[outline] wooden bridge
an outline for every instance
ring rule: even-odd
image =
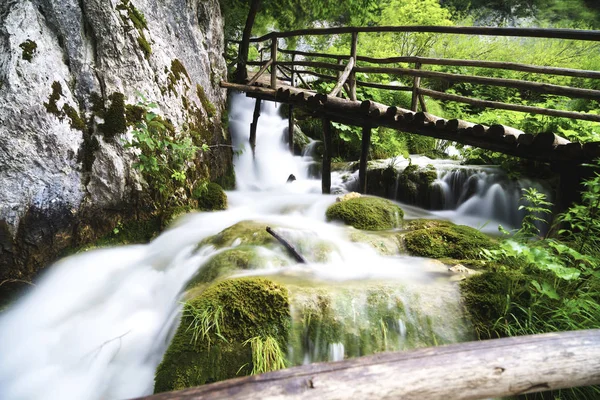
[[[330,193],[331,142],[331,121],[362,127],[362,148],[359,172],[360,191],[366,191],[366,169],[372,129],[381,126],[398,130],[456,142],[519,157],[550,163],[568,179],[561,179],[572,186],[575,167],[600,157],[600,142],[588,143],[574,143],[551,132],[527,132],[501,125],[485,126],[476,122],[442,118],[428,113],[424,96],[482,107],[590,121],[600,123],[600,115],[484,100],[451,94],[426,88],[421,85],[421,78],[434,78],[448,81],[513,88],[567,97],[600,100],[600,90],[587,89],[521,80],[431,71],[423,69],[423,65],[438,65],[464,67],[478,67],[600,80],[600,71],[584,70],[492,61],[431,58],[399,55],[391,58],[371,58],[357,54],[358,34],[392,32],[500,36],[559,39],[579,41],[600,41],[600,31],[561,29],[467,27],[418,26],[378,27],[309,29],[286,32],[274,32],[248,41],[258,45],[262,61],[247,61],[247,54],[240,53],[238,68],[259,67],[253,77],[237,83],[221,82],[221,87],[237,90],[257,99],[249,141],[254,151],[257,124],[260,113],[260,101],[265,100],[289,104],[289,146],[293,150],[293,109],[299,107],[323,121],[323,193]],[[281,38],[325,35],[351,35],[349,54],[344,55],[282,49],[278,46]],[[410,109],[376,103],[369,99],[357,100],[356,88],[360,86],[384,90],[407,91],[412,93]],[[356,78],[356,73],[385,74],[412,78],[412,86],[401,86],[361,81]],[[319,93],[312,90],[308,76],[337,82],[331,93]],[[308,61],[313,57],[336,62]],[[413,64],[413,68],[401,67],[400,63]],[[326,71],[335,71],[337,76],[329,75]],[[270,54],[268,59],[263,60],[265,53]],[[248,49],[248,43],[240,49]],[[567,192],[573,188],[563,187]]]

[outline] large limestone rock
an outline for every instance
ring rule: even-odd
[[[200,132],[200,141],[211,146],[230,143],[221,122],[226,93],[217,86],[226,73],[223,51],[223,23],[218,0],[4,0],[0,2],[0,282],[9,279],[30,280],[39,268],[57,255],[60,250],[74,243],[88,240],[111,229],[116,220],[145,204],[144,182],[132,165],[136,157],[122,145],[130,120],[125,118],[126,105],[137,104],[140,93],[159,106],[161,115],[178,129],[191,127]],[[196,171],[198,178],[218,180],[231,172],[231,149],[225,146],[216,146],[203,154]]]

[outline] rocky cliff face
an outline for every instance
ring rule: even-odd
[[[223,58],[223,26],[218,0],[3,0],[0,4],[0,281],[29,279],[62,249],[107,231],[121,218],[140,210],[140,204],[147,205],[144,181],[133,165],[137,156],[123,145],[135,122],[136,105],[142,95],[149,101],[157,103],[163,118],[178,131],[192,127],[198,132],[197,144],[211,145],[211,150],[201,154],[196,174],[203,179],[219,180],[231,173],[231,151],[229,138],[221,122],[225,109],[226,93],[217,86],[226,75],[226,67]]]

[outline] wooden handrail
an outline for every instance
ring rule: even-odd
[[[247,399],[259,397],[263,399],[388,399],[392,398],[413,399],[476,399],[506,396],[573,387],[600,384],[600,329],[515,337],[464,343],[399,352],[384,353],[332,363],[319,363],[290,368],[261,375],[233,379],[175,392],[163,393],[143,398],[149,400]]]
[[[436,33],[470,35],[502,36],[517,37],[531,37],[557,39],[565,39],[589,41],[600,41],[600,31],[594,30],[558,29],[536,28],[516,28],[494,27],[474,27],[452,26],[424,26],[417,25],[413,26],[384,26],[362,27],[347,27],[325,28],[303,29],[284,32],[272,32],[257,38],[251,38],[249,42],[261,42],[270,39],[275,36],[279,38],[284,38],[297,36],[318,35],[329,35],[355,33],[380,33],[391,32]]]

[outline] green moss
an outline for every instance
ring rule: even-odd
[[[201,185],[200,187],[193,191],[194,198],[197,200],[199,209],[204,210],[223,210],[227,209],[227,197],[223,189],[219,184],[211,182],[206,185]]]
[[[367,193],[373,195],[388,198],[395,198],[395,191],[398,174],[397,170],[392,166],[385,168],[376,168],[367,170]]]
[[[235,189],[236,185],[236,178],[233,163],[228,163],[227,168],[224,174],[215,180],[223,189],[227,190],[231,190]]]
[[[190,83],[191,79],[185,67],[181,62],[181,61],[177,59],[173,59],[171,62],[171,67],[170,69],[174,76],[176,81],[180,80],[185,76]]]
[[[96,92],[92,92],[90,96],[91,107],[91,111],[96,115],[103,118],[106,110],[105,109],[104,100],[101,95]]]
[[[52,91],[50,95],[47,103],[44,103],[45,109],[46,107],[47,112],[55,115],[60,118],[63,116],[62,112],[58,109],[57,102],[63,94],[62,87],[60,83],[55,80],[52,84]]]
[[[383,255],[395,255],[405,253],[401,242],[398,238],[396,233],[392,232],[379,232],[359,231],[355,231],[350,234],[350,241],[367,244]]]
[[[125,111],[126,121],[128,126],[135,126],[139,122],[143,120],[146,109],[143,107],[136,105],[127,104],[125,107]]]
[[[79,130],[83,132],[85,130],[86,126],[84,119],[80,117],[80,116],[76,109],[67,104],[63,105],[63,111],[65,115],[69,118],[71,128],[74,129]]]
[[[456,225],[450,222],[444,221],[431,221],[417,220],[408,225],[408,229],[416,229],[403,235],[406,247],[412,255],[425,257],[436,258],[471,259],[478,258],[479,254],[482,249],[491,249],[496,248],[497,244],[491,238],[475,229],[464,225]]]
[[[216,114],[216,109],[213,103],[208,99],[202,86],[198,84],[197,86],[196,84],[196,89],[197,95],[201,103],[204,110],[209,118],[210,118]]]
[[[479,338],[486,339],[503,336],[502,332],[494,328],[501,318],[510,317],[507,313],[509,309],[513,308],[513,312],[520,312],[512,307],[511,303],[515,302],[522,305],[530,304],[530,293],[527,288],[530,280],[534,277],[529,277],[521,272],[509,270],[505,268],[498,269],[471,276],[461,282],[460,288],[463,302]],[[527,316],[516,316],[520,319],[526,320]]]
[[[91,172],[93,164],[95,160],[95,152],[100,148],[98,140],[90,133],[83,131],[83,140],[82,145],[78,153],[77,161],[82,163],[82,168],[84,172]]]
[[[24,42],[19,45],[19,46],[22,50],[22,58],[30,63],[37,51],[37,46],[36,42],[32,41],[29,39]]]
[[[141,30],[146,29],[148,28],[146,19],[143,13],[141,12],[130,3],[130,6],[129,6],[127,11],[129,19],[131,20],[136,29]]]
[[[143,51],[146,59],[149,59],[151,54],[152,54],[152,49],[144,34],[140,34],[136,39],[140,47]]]
[[[230,247],[238,239],[240,240],[241,244],[261,246],[268,245],[277,245],[278,243],[266,230],[267,225],[266,224],[253,221],[242,221],[205,240],[200,244],[212,244],[217,248]]]
[[[428,165],[425,167],[420,167],[411,163],[398,177],[397,199],[402,202],[423,206],[429,206],[431,201],[430,196],[431,190],[429,189],[432,184],[437,178],[437,173],[433,165]]]
[[[200,284],[210,283],[220,278],[224,277],[241,270],[249,270],[263,268],[266,266],[284,266],[289,263],[286,259],[282,257],[254,246],[240,246],[226,250],[214,256],[206,263],[201,267],[196,275],[187,285],[187,290]]]
[[[382,230],[391,229],[400,226],[404,214],[402,209],[389,200],[373,197],[363,197],[365,196],[335,203],[328,208],[326,212],[327,221],[341,221],[358,229],[369,230]]]
[[[115,92],[108,97],[111,103],[105,113],[104,119],[104,123],[99,126],[105,137],[110,140],[111,139],[118,134],[122,134],[126,132],[127,125],[125,115],[125,98],[123,94],[118,92]]]
[[[243,342],[258,336],[263,338],[270,337],[274,338],[282,349],[286,349],[290,323],[289,301],[287,291],[279,285],[269,280],[258,278],[244,278],[224,281],[211,286],[199,296],[186,303],[180,325],[161,363],[157,369],[155,380],[155,393],[177,390],[249,374],[253,368],[251,348]],[[208,328],[194,336],[198,329],[193,325],[201,325]],[[202,325],[200,320],[209,322]]]

